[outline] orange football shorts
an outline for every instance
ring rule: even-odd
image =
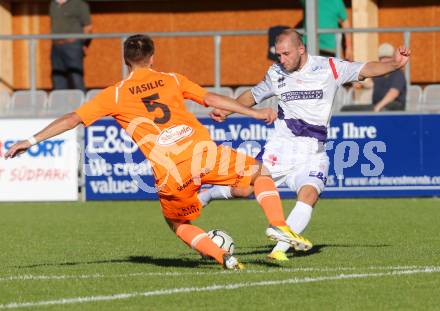
[[[198,192],[202,184],[227,185],[234,187],[246,187],[250,185],[252,176],[259,170],[260,166],[259,162],[253,158],[226,146],[217,146],[211,141],[201,153],[196,154],[190,159],[177,164],[174,172],[156,182],[160,189],[158,193],[163,214],[167,218],[173,220],[195,220],[201,213],[202,207],[201,203],[198,199]]]

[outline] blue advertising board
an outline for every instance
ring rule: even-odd
[[[144,156],[130,138],[113,119],[103,119],[96,122],[92,125],[86,128],[85,133],[84,163],[85,185],[85,200],[131,200],[158,199],[154,187],[154,180],[150,162],[146,160]]]
[[[440,195],[440,167],[438,163],[440,156],[439,140],[440,134],[440,115],[374,115],[352,115],[334,116],[330,124],[327,151],[330,161],[329,175],[323,197],[386,197],[429,196]],[[153,177],[150,164],[115,121],[105,118],[86,128],[85,141],[86,146],[85,163],[86,200],[127,200],[156,199]],[[237,117],[218,123],[208,118],[200,120],[208,129],[215,142],[219,144],[225,143],[252,156],[256,156],[273,130],[273,128],[253,119]],[[280,190],[283,197],[294,197],[293,192],[281,185]]]
[[[434,196],[440,194],[440,167],[437,163],[440,159],[439,136],[440,130],[438,125],[440,121],[440,115],[379,115],[347,116],[333,116],[331,123],[329,140],[327,148],[331,163],[324,197],[391,197]]]

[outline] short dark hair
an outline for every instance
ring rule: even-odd
[[[154,43],[152,39],[147,35],[137,34],[138,35],[133,35],[127,38],[124,43],[124,60],[126,65],[129,66],[139,63],[150,58],[154,53]]]

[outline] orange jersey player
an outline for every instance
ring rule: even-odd
[[[163,73],[152,70],[154,47],[153,41],[146,35],[133,35],[124,42],[124,60],[130,71],[129,76],[124,80],[106,89],[74,112],[64,115],[30,138],[13,145],[4,156],[11,158],[25,151],[35,144],[73,128],[82,123],[87,126],[102,117],[111,116],[125,129],[152,164],[161,207],[166,221],[179,238],[203,255],[211,257],[228,269],[239,269],[243,267],[235,257],[218,247],[201,228],[190,223],[200,215],[202,209],[197,194],[202,184],[228,185],[238,187],[254,186],[256,197],[270,224],[265,233],[272,239],[289,243],[298,249],[306,250],[311,247],[310,242],[290,230],[286,225],[278,192],[267,170],[256,160],[227,147],[218,146],[212,141],[206,128],[185,108],[184,99],[190,99],[207,106],[232,111],[272,123],[276,117],[275,112],[268,108],[259,110],[246,107],[227,97],[208,92],[183,76],[175,73]]]

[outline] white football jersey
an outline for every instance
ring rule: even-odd
[[[311,137],[316,139],[320,142],[325,142],[327,137],[327,127],[330,120],[333,100],[338,87],[345,83],[358,80],[359,74],[365,63],[344,61],[340,59],[308,55],[306,63],[301,70],[290,73],[284,71],[281,65],[275,64],[270,67],[263,81],[251,89],[254,99],[258,103],[272,96],[277,96],[279,100],[278,113],[278,118],[275,124],[275,135]]]

